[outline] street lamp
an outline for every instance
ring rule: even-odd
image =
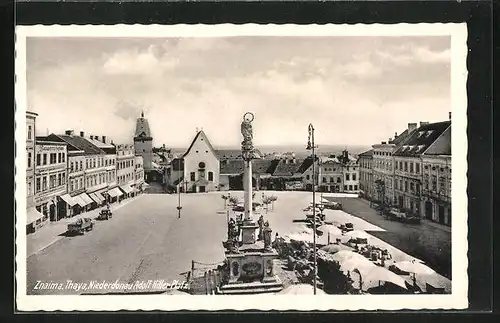
[[[316,182],[315,177],[315,158],[316,160],[315,152],[315,148],[316,148],[314,140],[314,128],[312,124],[309,124],[308,129],[309,134],[308,139],[307,150],[311,150],[312,156],[312,177],[313,181],[312,190],[313,195],[312,199],[313,207],[313,250],[314,262],[313,266],[314,270],[313,275],[314,273],[313,280],[313,292],[316,296],[316,289],[317,263],[316,240],[316,214],[315,191],[315,186]]]
[[[180,182],[178,188],[178,204],[177,208],[178,212],[178,218],[181,218],[181,208],[182,210],[181,201],[181,188],[182,182]]]

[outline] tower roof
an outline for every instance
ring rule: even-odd
[[[140,119],[139,117],[136,122],[135,137],[142,138],[140,137],[150,138],[152,137],[148,121],[144,116],[144,111],[143,113],[142,111]]]

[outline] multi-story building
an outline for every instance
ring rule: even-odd
[[[219,190],[219,182],[220,162],[214,149],[203,130],[198,131],[186,152],[185,152],[181,158],[177,158],[172,161],[172,168],[170,180],[171,185],[177,186],[182,183],[181,190],[189,192],[203,192]]]
[[[73,180],[73,186],[69,182],[70,197],[65,196],[63,199],[70,209],[75,208],[72,213],[88,210],[98,204],[88,193],[92,195],[98,192],[101,202],[103,193],[107,193],[108,187],[106,179],[107,170],[104,162],[106,154],[103,150],[90,142],[83,131],[80,132],[79,136],[74,134],[73,130],[67,130],[64,135],[60,135],[52,134],[48,136],[48,140],[59,142],[66,142],[72,158],[68,165],[68,172]],[[81,174],[82,170],[84,175],[83,182],[83,189],[82,191]],[[84,153],[82,158],[81,152]]]
[[[106,136],[90,135],[90,138],[86,138],[91,144],[97,147],[105,153],[102,161],[106,173],[104,175],[104,182],[99,186],[95,186],[85,191],[98,205],[110,200],[110,192],[118,194],[121,193],[117,186],[117,172],[116,165],[117,153],[116,146],[112,142],[108,142],[108,138]]]
[[[313,174],[313,168],[312,157],[308,156],[308,162],[309,166],[305,169],[302,175],[302,179],[303,189],[307,190],[308,191],[312,191],[313,185],[314,184],[315,189],[319,191],[320,179],[321,168],[322,160],[323,162],[322,157],[315,157],[317,158],[315,163],[314,164],[314,177]]]
[[[86,154],[84,150],[80,150],[71,145],[70,144],[68,151],[68,163],[67,172],[68,176],[67,185],[67,194],[61,197],[66,204],[67,214],[68,217],[76,215],[86,207],[86,203],[76,197],[85,192],[85,166]]]
[[[135,175],[134,182],[136,191],[139,192],[143,191],[145,182],[144,181],[143,157],[136,154],[135,159]]]
[[[153,158],[153,143],[152,145],[153,138],[150,129],[148,121],[144,116],[144,112],[142,112],[141,117],[137,119],[135,132],[134,139],[134,145],[135,155],[139,155],[143,157],[144,169],[146,173],[153,170],[152,162]]]
[[[373,182],[373,149],[368,150],[358,155],[359,175],[359,187],[360,193],[365,199],[372,200],[375,194]]]
[[[340,160],[342,167],[343,180],[342,181],[342,192],[347,193],[359,193],[359,166],[356,158],[349,154],[347,150],[344,150],[338,158]]]
[[[44,137],[36,138],[35,149],[35,190],[35,206],[37,210],[52,221],[57,221],[61,218],[66,216],[64,204],[60,202],[59,197],[64,195],[67,191],[66,180],[67,182],[67,172],[66,168],[67,162],[67,147],[65,143],[48,141]]]
[[[130,144],[121,144],[116,146],[116,161],[117,183],[120,188],[123,192],[125,197],[129,197],[133,194],[134,190],[135,182],[135,156],[134,146]]]
[[[35,128],[37,113],[26,111],[26,152],[27,156],[26,177],[26,183],[27,209],[34,207],[34,182],[35,184],[34,174],[35,164],[34,166],[35,150]]]
[[[423,216],[428,219],[450,226],[452,221],[451,194],[451,175],[452,171],[451,164],[451,144],[449,149],[444,149],[431,146],[422,157],[423,173],[422,204]]]
[[[379,202],[383,202],[387,204],[393,204],[394,199],[393,180],[394,169],[393,168],[393,159],[392,154],[397,145],[390,143],[384,141],[379,144],[372,145],[373,151],[373,159],[372,163],[373,167],[373,180],[375,191],[374,199]]]
[[[422,191],[423,170],[422,159],[426,152],[443,134],[452,124],[448,121],[430,124],[422,122],[419,128],[412,132],[398,147],[394,153],[394,164],[395,168],[394,179],[395,192],[394,203],[401,209],[420,216],[422,215],[422,201],[421,197]]]
[[[319,191],[326,192],[339,192],[343,191],[343,176],[344,178],[343,167],[341,161],[336,157],[320,157],[319,176]],[[349,179],[351,179],[351,175],[349,175]],[[306,177],[307,180],[307,174]]]

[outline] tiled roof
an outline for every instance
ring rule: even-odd
[[[85,154],[92,155],[101,154],[105,154],[105,152],[90,142],[85,138],[80,136],[64,135],[58,135],[52,134],[47,137],[48,140],[55,141],[65,141],[68,145],[68,150],[81,150],[85,152]]]
[[[451,123],[450,121],[441,122],[423,125],[414,131],[403,141],[399,144],[396,150],[393,155],[396,156],[419,156],[425,152],[443,133],[446,129],[450,127]]]
[[[279,162],[273,174],[275,176],[291,176],[299,172],[299,170],[304,160],[305,159],[295,159],[295,163],[290,162],[293,160],[289,159],[281,159],[283,160],[279,160]]]
[[[237,159],[241,160],[242,158],[242,154],[241,149],[216,149],[215,152],[219,160],[230,159]],[[255,149],[255,154],[260,157],[262,157],[263,156],[261,152],[257,149]]]
[[[308,157],[304,159],[297,172],[301,174],[302,174],[313,164],[313,160],[312,157]],[[316,161],[320,160],[319,159],[319,157],[316,157]]]
[[[400,135],[396,137],[391,141],[388,143],[393,144],[397,145],[396,146],[400,144],[405,139],[406,139],[409,133],[407,128],[405,131],[400,134]]]
[[[364,152],[358,155],[358,157],[372,157],[373,155],[373,149],[371,149],[369,150]]]
[[[451,155],[451,124],[442,134],[442,135],[435,140],[424,153],[424,155]]]
[[[257,159],[252,161],[252,172],[255,174],[272,174],[277,164],[278,160],[274,161],[275,160],[261,160]],[[230,160],[225,163],[221,163],[220,170],[220,174],[240,174],[244,172],[244,160]]]

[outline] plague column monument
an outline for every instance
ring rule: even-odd
[[[253,113],[246,113],[241,124],[241,132],[243,137],[242,146],[242,155],[244,162],[244,217],[238,229],[233,219],[228,222],[228,240],[223,244],[226,248],[226,280],[219,289],[220,294],[246,294],[278,292],[282,289],[282,284],[278,276],[274,275],[274,260],[279,256],[271,246],[271,229],[267,220],[262,231],[263,241],[257,241],[257,233],[259,228],[253,216],[252,171],[252,160],[257,158],[254,150],[252,124],[254,117]]]

